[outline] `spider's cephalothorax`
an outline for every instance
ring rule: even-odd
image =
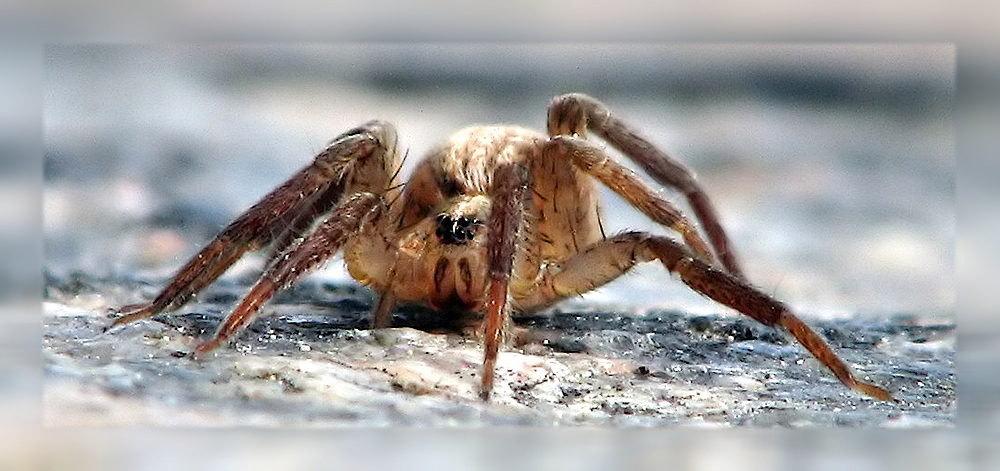
[[[581,93],[555,97],[548,109],[548,135],[515,126],[471,127],[461,131],[419,163],[402,191],[397,179],[401,163],[394,126],[374,120],[339,136],[311,163],[240,216],[187,264],[152,302],[124,307],[116,325],[175,309],[214,280],[247,251],[269,248],[273,262],[212,338],[196,347],[199,353],[216,348],[244,328],[272,295],[342,249],[350,275],[380,295],[372,320],[375,327],[387,326],[397,301],[421,301],[439,309],[480,312],[485,353],[481,395],[487,399],[492,388],[495,361],[511,309],[529,311],[590,290],[619,276],[639,262],[658,261],[694,290],[763,323],[783,326],[846,385],[882,400],[892,397],[885,390],[858,380],[821,337],[772,297],[752,287],[745,278],[708,197],[686,166],[661,151],[613,115],[598,101]],[[630,231],[606,237],[601,226],[595,181],[605,185],[656,222],[675,232],[680,238]],[[585,137],[591,131],[639,165],[653,180],[685,196],[704,232],[637,174],[622,165]]]

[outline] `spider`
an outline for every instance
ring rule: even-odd
[[[846,386],[883,401],[892,397],[882,388],[858,380],[825,341],[780,302],[748,284],[710,200],[689,169],[653,145],[591,96],[575,93],[555,97],[548,106],[547,135],[516,126],[469,127],[458,132],[419,163],[404,186],[398,176],[405,156],[398,151],[396,130],[391,123],[374,120],[341,134],[311,162],[241,215],[184,266],[153,301],[121,307],[112,327],[176,309],[213,281],[246,252],[268,248],[271,260],[261,277],[228,316],[213,337],[195,346],[195,356],[221,346],[247,326],[270,297],[340,251],[351,276],[377,293],[372,324],[374,328],[388,327],[396,302],[423,302],[441,311],[470,313],[471,324],[479,327],[484,349],[480,396],[488,401],[493,386],[496,357],[510,326],[511,313],[536,310],[607,283],[641,262],[658,261],[695,291],[767,325],[784,327]],[[659,234],[629,231],[607,237],[602,227],[595,181],[604,184],[651,219],[675,232],[681,241]],[[606,151],[585,137],[591,131],[638,165],[654,180],[685,195],[708,241],[691,221],[638,174],[609,156]]]

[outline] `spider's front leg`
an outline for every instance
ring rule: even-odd
[[[396,149],[396,132],[390,123],[371,121],[339,136],[309,164],[237,218],[203,249],[186,263],[153,301],[124,307],[119,310],[122,315],[111,326],[123,324],[178,308],[216,279],[247,252],[271,246],[272,256],[285,252],[321,217],[339,204],[345,194],[351,194],[366,188],[380,193],[391,186],[390,179],[399,165]]]
[[[846,386],[880,400],[892,400],[891,395],[883,389],[856,379],[849,368],[820,336],[797,317],[782,303],[753,287],[740,278],[714,268],[678,242],[666,237],[637,232],[626,232],[598,242],[558,264],[548,266],[536,290],[518,302],[525,309],[549,304],[557,300],[587,292],[618,277],[640,262],[659,260],[669,271],[678,275],[684,283],[699,293],[769,326],[779,325],[785,328]]]
[[[484,400],[488,400],[493,386],[495,365],[499,347],[503,339],[503,333],[509,322],[509,283],[512,271],[515,249],[521,227],[524,223],[524,200],[529,178],[527,169],[518,164],[506,164],[496,169],[493,174],[492,205],[490,217],[488,222],[487,271],[489,286],[485,307],[484,330],[484,358],[480,396]]]
[[[662,151],[621,120],[614,116],[606,106],[596,99],[582,93],[572,93],[553,98],[548,109],[548,131],[551,136],[584,136],[589,129],[623,153],[627,157],[642,167],[644,171],[659,183],[676,189],[684,194],[704,229],[722,266],[731,274],[740,278],[744,277],[733,248],[720,222],[718,215],[706,193],[702,188],[689,168],[681,162]]]

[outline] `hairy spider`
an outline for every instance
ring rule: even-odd
[[[747,283],[709,198],[687,168],[636,133],[598,101],[581,93],[554,97],[548,108],[548,136],[520,127],[470,127],[459,132],[419,163],[405,186],[398,183],[402,162],[393,125],[375,120],[341,134],[308,165],[237,218],[178,272],[154,301],[123,307],[117,325],[176,309],[218,277],[247,251],[269,248],[271,263],[212,338],[196,346],[196,355],[214,349],[242,330],[276,291],[291,284],[342,249],[350,275],[379,294],[373,315],[373,327],[387,327],[397,301],[420,301],[446,312],[482,313],[472,318],[481,326],[485,351],[480,396],[487,400],[492,388],[496,358],[513,310],[530,311],[608,283],[640,262],[658,260],[692,289],[765,324],[783,326],[845,385],[880,400],[892,399],[888,391],[855,379],[849,368],[822,339],[783,304]],[[654,221],[675,231],[684,243],[662,235],[629,231],[606,238],[601,224],[594,180],[603,183]],[[643,179],[585,138],[590,130],[643,168],[655,181],[681,192],[687,199],[709,242],[702,238],[696,226]]]

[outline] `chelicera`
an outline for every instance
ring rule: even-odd
[[[640,262],[657,261],[697,292],[765,324],[784,327],[846,386],[878,399],[892,399],[886,390],[858,380],[823,339],[781,303],[747,282],[710,199],[685,165],[664,153],[593,98],[579,93],[555,97],[548,108],[547,134],[513,126],[469,127],[426,155],[404,186],[399,175],[403,159],[393,125],[375,120],[341,134],[309,164],[242,214],[178,271],[153,301],[123,307],[115,326],[179,308],[249,251],[269,249],[271,264],[212,337],[196,346],[196,355],[217,348],[245,328],[275,292],[291,284],[340,251],[352,277],[379,295],[373,314],[373,327],[388,327],[396,302],[422,302],[440,310],[469,312],[483,339],[484,355],[480,395],[487,400],[493,387],[495,362],[513,311],[529,312],[591,290],[619,276]],[[679,237],[632,231],[608,236],[602,226],[596,182],[604,184],[657,223],[673,231]],[[597,135],[643,169],[655,182],[680,192],[689,202],[701,229],[635,171],[631,171],[586,137],[589,132]]]

